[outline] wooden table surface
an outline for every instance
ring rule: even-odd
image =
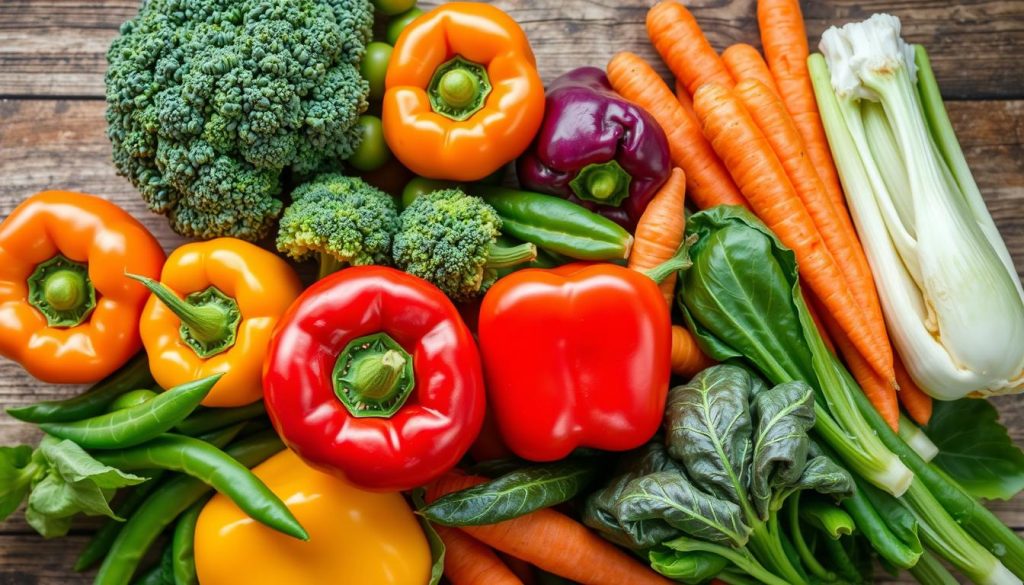
[[[169,230],[164,218],[149,213],[128,181],[116,175],[105,133],[103,76],[106,49],[121,23],[136,12],[138,0],[0,0],[0,218],[5,217],[24,197],[44,189],[68,189],[104,195],[138,216],[169,250],[183,241]],[[927,45],[955,127],[976,177],[1020,271],[1024,271],[1024,67],[1024,0],[816,0],[803,3],[812,46],[826,26],[864,18],[876,11],[888,11],[902,17],[906,39]],[[542,75],[547,82],[570,68],[586,64],[603,66],[616,50],[630,50],[655,60],[643,28],[645,10],[654,0],[501,0],[496,2],[523,25],[533,44]],[[0,525],[0,584],[88,584],[90,576],[76,576],[68,570],[93,525],[85,522],[66,539],[44,542],[17,515]],[[735,41],[759,45],[754,0],[698,0],[691,7],[714,46],[720,50]],[[0,406],[7,407],[71,395],[81,388],[44,385],[30,378],[16,365],[0,358]],[[995,400],[1017,444],[1024,443],[1024,408],[1016,397]],[[36,441],[32,428],[0,413],[0,444]],[[991,504],[1008,524],[1019,531],[1024,527],[1024,498]]]

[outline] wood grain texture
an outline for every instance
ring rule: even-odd
[[[136,12],[138,0],[0,0],[0,218],[5,217],[25,196],[44,189],[59,188],[102,194],[134,214],[171,250],[183,241],[169,230],[165,218],[149,213],[128,181],[117,176],[110,160],[110,146],[104,134],[103,75],[106,49],[121,23]],[[903,18],[907,39],[928,45],[943,92],[950,101],[950,115],[990,208],[1012,252],[1018,271],[1024,273],[1024,68],[1024,2],[1017,0],[812,0],[803,3],[812,47],[823,28],[886,10]],[[631,50],[648,58],[665,74],[647,41],[643,23],[646,9],[654,0],[498,0],[494,3],[510,12],[523,25],[534,46],[542,75],[547,82],[566,70],[585,64],[602,66],[618,50]],[[0,585],[44,585],[89,583],[92,577],[74,575],[69,568],[97,521],[82,520],[68,539],[42,541],[18,514],[0,525]],[[701,0],[689,3],[716,49],[741,40],[759,46],[753,0]],[[28,378],[18,366],[0,358],[0,408],[79,393],[82,387],[45,385]],[[1017,396],[993,399],[1016,442],[1024,444],[1024,403]],[[35,443],[38,432],[0,412],[0,444]],[[1009,526],[1024,531],[1024,496],[1011,501],[990,504]],[[879,583],[910,583],[906,578],[882,578]]]
[[[906,39],[925,44],[933,55],[933,65],[946,96],[958,99],[985,98],[1024,98],[1024,69],[1018,66],[1024,59],[1024,2],[1007,0],[815,0],[804,3],[804,13],[812,48],[826,27],[864,18],[875,12],[886,11],[903,18]],[[106,49],[122,22],[136,14],[138,0],[2,0],[0,8],[0,96],[21,97],[102,97]],[[604,65],[617,50],[632,50],[654,60],[644,27],[645,12],[654,0],[498,0],[493,2],[507,11],[522,24],[534,46],[542,76],[549,81],[562,72],[582,64]],[[720,50],[732,43],[745,42],[759,46],[754,0],[700,0],[688,2],[713,45]],[[436,5],[436,0],[423,3],[424,7]]]

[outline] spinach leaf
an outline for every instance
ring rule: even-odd
[[[443,576],[446,548],[444,543],[430,522],[421,515],[418,515],[418,520],[427,538],[431,554],[432,563],[430,577],[427,585],[438,585],[441,581]],[[417,510],[422,510],[425,506],[425,491],[422,487],[410,493],[413,504]]]
[[[638,529],[643,521],[658,519],[687,534],[705,541],[741,547],[746,544],[752,529],[744,520],[743,512],[737,504],[708,494],[695,487],[682,472],[662,471],[641,477],[630,482],[617,502],[616,515],[622,528],[638,542],[641,535]]]
[[[810,442],[807,433],[815,424],[814,390],[803,382],[788,382],[759,393],[754,399],[753,409],[757,422],[754,444],[751,496],[758,514],[762,520],[766,520],[770,511],[777,511],[782,503],[781,499],[776,501],[773,509],[770,505],[773,490],[780,490],[797,483],[804,474]]]
[[[431,521],[448,526],[473,526],[491,524],[518,517],[540,509],[563,503],[573,498],[594,479],[599,468],[592,459],[570,459],[561,462],[516,470],[488,482],[443,496],[421,510],[422,514]]]
[[[0,522],[14,512],[27,495],[30,489],[35,469],[29,468],[33,452],[32,448],[26,445],[11,447],[0,447]]]
[[[998,422],[998,412],[992,404],[985,400],[967,398],[950,402],[936,401],[931,419],[925,430],[940,451],[932,462],[952,477],[970,494],[980,498],[1009,500],[1024,488],[1024,453],[1014,445],[1005,428]]]

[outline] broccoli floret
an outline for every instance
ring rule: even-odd
[[[206,239],[226,234],[255,241],[266,235],[281,211],[281,175],[287,168],[300,175],[338,166],[359,145],[358,118],[367,108],[368,83],[360,77],[358,67],[372,34],[373,8],[370,0],[146,0],[137,16],[124,24],[109,50],[106,80],[108,135],[113,144],[113,159],[119,173],[129,178],[152,211],[167,215],[176,233]]]
[[[496,269],[530,261],[536,258],[536,246],[528,243],[510,247],[501,247],[497,243],[502,224],[501,218],[493,208],[477,197],[470,196],[458,189],[445,189],[426,194],[416,199],[399,217],[399,230],[394,239],[393,256],[397,267],[433,283],[455,301],[469,300],[486,291],[497,279]]]
[[[396,204],[391,196],[358,178],[328,173],[296,188],[292,194],[293,202],[282,214],[277,241],[278,250],[299,261],[319,256],[321,277],[346,265],[389,264],[393,236],[398,226],[398,214]]]

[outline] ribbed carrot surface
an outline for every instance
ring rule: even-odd
[[[680,325],[672,325],[672,344],[671,367],[674,374],[686,377],[692,377],[703,370],[716,364],[714,360],[703,353],[690,331]]]
[[[673,168],[668,179],[648,205],[637,224],[634,236],[634,241],[628,261],[628,268],[639,271],[645,271],[660,265],[673,257],[683,242],[685,227],[685,198],[686,182],[685,173],[678,168]],[[677,275],[674,273],[659,284],[668,305],[672,306]]]
[[[896,379],[899,385],[898,398],[904,409],[915,422],[920,425],[927,425],[933,412],[933,401],[931,397],[922,391],[911,378],[899,356],[896,356],[895,364],[896,374]]]
[[[731,87],[732,79],[718,55],[707,40],[691,12],[679,2],[669,0],[658,3],[648,11],[646,21],[648,35],[658,53],[677,79],[684,83],[691,95],[704,83],[715,82]]]
[[[772,149],[769,142],[734,93],[721,85],[712,83],[704,85],[694,96],[694,108],[706,136],[755,212],[797,256],[801,274],[818,298],[880,375],[887,380],[895,380],[891,350],[877,346],[872,330],[859,309],[855,298],[843,275],[790,181],[781,162]]]
[[[642,58],[632,53],[622,52],[614,56],[607,66],[608,77],[616,92],[641,106],[653,116],[666,133],[673,162],[685,172],[688,193],[698,207],[702,209],[721,204],[732,205],[747,205],[738,188],[702,133],[697,119],[682,106],[662,79]]]
[[[775,81],[767,64],[757,49],[747,44],[740,43],[728,47],[722,54],[722,61],[736,84],[751,79],[757,80],[761,82],[777,95],[778,91]]]
[[[523,585],[522,581],[501,561],[492,549],[456,528],[452,528],[436,525],[434,527],[445,546],[444,575],[453,585]]]

